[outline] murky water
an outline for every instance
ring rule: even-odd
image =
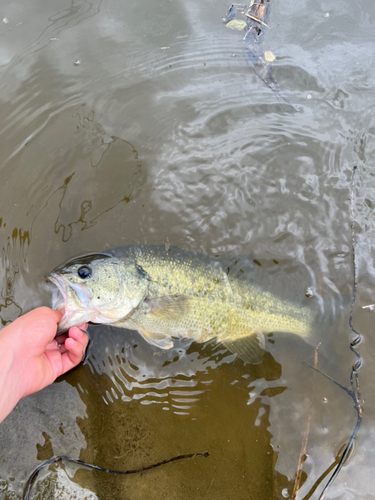
[[[99,326],[89,328],[92,342],[87,362],[40,393],[23,400],[0,427],[0,498],[20,498],[24,482],[36,464],[55,455],[68,455],[109,468],[132,469],[180,454],[209,451],[211,457],[172,464],[138,476],[116,477],[66,466],[43,473],[32,498],[143,499],[290,499],[311,406],[311,420],[299,499],[317,498],[340,451],[352,432],[357,417],[351,399],[343,390],[302,364],[313,363],[314,347],[318,346],[318,368],[346,386],[354,359],[348,347],[352,334],[348,326],[352,280],[349,198],[352,167],[357,164],[355,211],[359,283],[354,322],[365,338],[358,350],[365,360],[359,376],[365,401],[365,417],[354,451],[326,498],[375,498],[373,477],[375,424],[374,386],[374,312],[361,307],[374,302],[375,177],[374,173],[375,125],[373,114],[375,75],[373,55],[375,10],[372,0],[318,2],[274,0],[263,48],[275,53],[274,75],[284,96],[297,110],[285,104],[249,69],[243,56],[241,33],[226,29],[220,20],[229,6],[215,0],[121,2],[114,0],[31,1],[26,4],[17,1],[0,3],[0,140],[0,318],[3,326],[33,307],[51,302],[42,277],[62,261],[78,254],[129,244],[167,244],[222,257],[247,256],[246,272],[266,289],[303,305],[325,308],[330,323],[308,344],[292,335],[270,336],[263,364],[247,366],[222,347],[180,341],[168,352],[146,344],[137,333]]]

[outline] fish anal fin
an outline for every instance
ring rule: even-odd
[[[145,299],[145,301],[150,308],[148,315],[159,319],[171,320],[175,320],[180,318],[189,311],[189,304],[190,300],[189,297],[183,296],[166,296],[157,298],[149,299]]]
[[[172,348],[174,344],[172,338],[168,335],[164,334],[154,333],[148,332],[144,330],[138,330],[139,332],[145,340],[149,343],[158,347],[162,349],[168,349]]]
[[[251,364],[258,364],[262,362],[265,350],[265,341],[263,333],[253,332],[248,336],[240,338],[241,339],[231,340],[229,339],[224,341],[224,345],[232,352],[237,354],[244,362]]]

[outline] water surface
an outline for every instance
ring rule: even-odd
[[[248,499],[291,498],[302,442],[311,406],[311,421],[299,499],[318,498],[328,477],[323,478],[352,432],[357,417],[351,398],[335,384],[307,368],[319,343],[317,367],[346,386],[354,359],[350,351],[349,302],[353,287],[349,207],[350,182],[353,164],[358,166],[355,194],[355,222],[359,282],[354,324],[365,336],[358,350],[365,360],[359,376],[365,401],[365,416],[355,449],[326,498],[373,498],[373,439],[375,433],[373,311],[361,307],[373,303],[375,186],[374,172],[375,126],[373,115],[375,75],[373,61],[375,10],[370,0],[320,2],[271,0],[272,10],[263,48],[275,53],[274,74],[282,93],[297,110],[278,100],[247,65],[242,53],[242,34],[225,28],[221,20],[228,6],[215,0],[120,2],[115,0],[31,1],[27,5],[17,1],[1,3],[0,44],[0,251],[0,321],[3,326],[34,307],[50,304],[50,296],[42,277],[61,262],[75,255],[127,244],[167,244],[228,259],[239,256],[246,279],[254,279],[266,289],[302,305],[324,310],[330,319],[309,344],[290,334],[269,337],[263,364],[247,366],[222,347],[179,341],[171,351],[161,351],[145,343],[137,333],[99,326],[90,327],[91,347],[86,363],[41,392],[22,401],[0,427],[0,498],[20,498],[24,481],[39,462],[62,453],[110,468],[127,469],[147,465],[179,454],[210,451],[210,458],[172,464],[139,476],[121,478],[60,466],[41,476],[33,498],[142,499]]]

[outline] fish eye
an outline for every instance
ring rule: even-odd
[[[92,273],[91,268],[87,266],[81,266],[78,270],[78,276],[82,279],[86,279],[90,277],[91,277]]]

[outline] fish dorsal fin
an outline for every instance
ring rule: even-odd
[[[232,353],[237,353],[238,357],[247,363],[252,364],[257,364],[261,363],[264,355],[265,349],[265,341],[263,333],[254,332],[245,337],[235,340],[225,340],[224,344]]]
[[[148,315],[155,318],[169,320],[174,320],[178,319],[189,311],[189,297],[183,296],[166,296],[157,298],[149,299],[145,299],[145,301],[150,308]]]
[[[168,349],[172,348],[174,344],[173,341],[169,335],[162,334],[156,333],[151,333],[144,330],[139,330],[139,332],[145,340],[149,343],[158,347],[162,349]]]

